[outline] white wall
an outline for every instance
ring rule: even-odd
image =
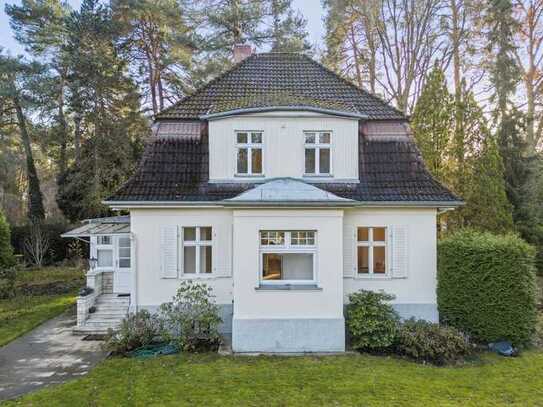
[[[221,243],[229,247],[221,256],[214,247],[214,263],[223,268],[231,267],[233,277],[213,277],[205,279],[213,289],[218,304],[230,304],[235,295],[235,315],[244,318],[291,318],[304,317],[325,318],[338,317],[342,312],[343,301],[347,302],[348,294],[359,289],[383,290],[396,296],[395,304],[436,304],[436,209],[403,209],[397,208],[381,209],[374,208],[338,210],[281,210],[171,209],[131,209],[131,227],[136,240],[137,296],[138,306],[158,305],[171,299],[180,283],[179,279],[161,279],[160,264],[160,226],[173,224],[181,226],[210,226],[218,230],[229,230],[228,225],[233,225],[234,241],[231,234],[221,235]],[[317,258],[317,278],[323,291],[258,291],[259,260],[259,233],[260,229],[304,229],[317,230],[318,247]],[[406,279],[383,278],[379,279],[363,278],[343,278],[343,230],[348,227],[363,226],[407,225],[409,230],[409,273]],[[232,260],[232,250],[237,256]]]
[[[284,113],[235,116],[213,120],[209,122],[210,181],[224,180],[245,179],[235,176],[236,164],[235,131],[240,130],[257,130],[263,132],[263,169],[265,178],[286,177],[302,178],[304,171],[304,130],[327,130],[332,132],[332,158],[331,169],[334,179],[358,180],[358,121],[354,119],[328,116],[301,112],[295,115]]]
[[[408,244],[408,261],[409,265],[407,278],[396,279],[391,277],[384,278],[356,277],[344,278],[344,285],[345,303],[349,294],[360,289],[372,290],[376,291],[381,290],[396,296],[395,304],[436,304],[436,278],[437,260],[436,209],[402,209],[398,208],[382,209],[354,209],[345,211],[344,222],[344,228],[363,226],[386,226],[403,225],[407,226],[409,235]]]
[[[213,259],[214,267],[218,267],[222,271],[231,269],[231,253],[228,249],[232,244],[231,235],[232,211],[221,209],[131,209],[131,229],[136,239],[137,251],[136,266],[137,270],[136,281],[136,297],[138,306],[155,306],[171,300],[177,289],[183,276],[179,279],[169,279],[161,278],[160,262],[160,228],[164,225],[193,226],[210,226],[222,234],[218,239],[223,246],[219,252],[217,245],[213,249]],[[232,304],[232,277],[225,277],[203,276],[202,278],[208,285],[212,287],[218,304]],[[221,255],[226,245],[226,255]]]
[[[234,318],[253,318],[257,319],[276,318],[343,318],[342,237],[343,210],[282,210],[234,210],[234,251]],[[317,279],[320,290],[307,291],[295,290],[290,291],[264,290],[257,290],[259,283],[259,230],[317,230]]]

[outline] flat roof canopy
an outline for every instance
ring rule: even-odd
[[[130,216],[116,216],[112,217],[89,219],[85,220],[86,224],[62,234],[61,237],[68,238],[74,238],[89,237],[92,235],[101,235],[124,234],[130,233]]]

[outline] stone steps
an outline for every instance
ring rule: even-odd
[[[109,329],[117,329],[119,326],[123,318],[127,315],[129,307],[129,297],[119,297],[114,294],[104,294],[97,298],[94,305],[96,309],[96,311],[89,315],[87,320],[84,326],[74,327],[74,334],[88,335],[89,334],[102,335],[107,333]]]

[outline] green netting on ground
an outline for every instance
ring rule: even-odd
[[[174,346],[170,344],[157,344],[153,345],[148,345],[137,349],[129,353],[128,356],[143,359],[164,355],[168,355],[178,353],[178,349]]]

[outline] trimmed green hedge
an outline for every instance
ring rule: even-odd
[[[441,322],[455,327],[470,334],[473,339],[482,342],[490,342],[506,338],[517,345],[526,345],[533,340],[537,315],[536,302],[536,285],[534,261],[535,252],[532,247],[515,235],[498,236],[493,234],[467,230],[456,233],[442,240],[438,245],[438,286],[437,290],[438,304]]]

